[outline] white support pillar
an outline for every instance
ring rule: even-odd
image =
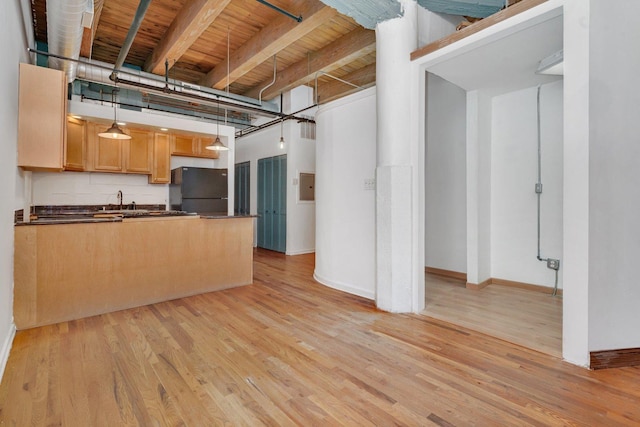
[[[589,266],[590,224],[590,183],[589,179],[590,161],[590,24],[590,2],[579,0],[567,0],[564,7],[564,125],[563,226],[563,329],[563,359],[578,365],[589,366],[589,304],[590,270]]]
[[[416,276],[415,268],[423,269],[422,264],[416,266],[415,239],[422,239],[420,231],[414,229],[420,212],[414,201],[416,192],[420,189],[416,171],[420,157],[414,155],[417,142],[412,129],[418,123],[411,123],[413,92],[416,83],[412,81],[415,74],[410,61],[410,53],[417,48],[417,3],[412,0],[401,1],[404,13],[403,17],[380,23],[376,29],[377,67],[377,163],[376,178],[377,184],[376,203],[376,301],[379,308],[394,312],[409,312],[415,309]]]
[[[478,91],[469,91],[467,95],[467,142],[466,158],[467,168],[467,283],[473,285],[480,285],[491,277],[491,235],[490,231],[491,187],[491,99],[486,95]]]

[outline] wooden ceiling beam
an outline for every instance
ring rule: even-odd
[[[264,99],[270,99],[284,92],[313,80],[316,72],[321,71],[330,72],[347,64],[360,57],[376,51],[375,31],[359,27],[317,51],[311,53],[308,59],[301,60],[277,74],[275,83],[264,91],[262,97]],[[272,78],[270,78],[248,91],[244,95],[253,98],[259,98],[260,90],[272,82]]]
[[[227,82],[232,83],[254,68],[280,51],[334,17],[337,13],[336,9],[326,6],[318,0],[298,0],[291,7],[292,12],[301,15],[304,19],[299,23],[284,15],[279,16],[261,30],[246,43],[221,62],[205,76],[200,80],[199,85],[221,89],[226,86]],[[227,76],[227,62],[229,62],[229,73]]]
[[[231,0],[193,0],[186,3],[180,10],[159,42],[145,62],[144,69],[148,72],[163,75],[165,70],[165,60],[169,60],[169,68],[171,68],[223,11]]]
[[[329,102],[371,86],[375,85],[376,79],[376,64],[374,63],[346,75],[340,78],[343,80],[359,86],[361,88],[357,88],[339,81],[337,80],[333,80],[329,82],[318,82],[318,103],[323,104]]]
[[[88,58],[91,58],[92,48],[93,42],[103,8],[104,0],[94,0],[94,15],[91,28],[83,28],[83,34],[81,44],[80,52],[80,56]]]

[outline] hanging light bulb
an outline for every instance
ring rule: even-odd
[[[285,145],[285,141],[283,137],[283,124],[284,120],[281,120],[281,134],[279,143],[279,147],[280,149],[284,149]]]
[[[214,142],[206,146],[205,148],[209,150],[216,151],[226,151],[229,149],[222,142],[219,137],[219,121],[218,116],[217,114],[216,117],[216,123],[217,129],[216,134],[216,138]],[[219,96],[217,100],[218,102],[218,113],[219,115]]]
[[[117,92],[117,88],[112,89],[112,102],[114,109],[114,120],[110,128],[98,134],[99,137],[107,138],[112,139],[131,139],[131,136],[127,134],[118,126],[117,119],[116,107],[115,98],[115,93]]]

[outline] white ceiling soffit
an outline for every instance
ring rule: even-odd
[[[377,23],[402,16],[403,13],[401,4],[399,0],[322,0],[323,3],[338,10],[342,14],[351,17],[359,24],[368,29],[375,29]],[[506,0],[418,0],[419,5],[433,12],[481,18],[494,14],[504,7]]]
[[[563,15],[558,15],[512,33],[505,37],[498,38],[489,43],[469,44],[462,54],[451,57],[426,66],[426,70],[439,76],[466,90],[482,90],[493,96],[558,80],[561,76],[542,75],[537,72],[540,61],[563,48]]]
[[[505,6],[505,0],[418,0],[418,4],[432,12],[473,17],[476,18],[484,18],[497,12]]]
[[[402,16],[401,4],[396,0],[322,0],[323,3],[338,10],[342,14],[353,18],[359,24],[368,29],[375,29],[377,23],[385,21],[394,18]]]

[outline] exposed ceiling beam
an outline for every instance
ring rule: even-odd
[[[145,71],[161,75],[164,74],[165,62],[168,58],[170,68],[183,55],[200,36],[215,20],[232,0],[194,0],[186,3],[180,10],[172,22],[160,41],[151,54],[146,60],[144,67]]]
[[[342,97],[368,87],[375,85],[376,77],[376,64],[374,63],[341,77],[341,79],[361,87],[362,88],[357,88],[339,81],[337,80],[333,80],[329,82],[318,82],[318,95],[317,99],[318,103],[323,104]]]
[[[263,62],[318,27],[334,17],[338,13],[335,9],[328,7],[316,0],[298,0],[290,7],[303,17],[303,21],[299,23],[283,15],[278,17],[260,31],[246,43],[224,60],[200,80],[199,85],[223,89],[228,82],[232,83]],[[227,61],[229,61],[229,74],[227,77]]]
[[[359,57],[375,51],[376,45],[374,31],[362,28],[358,28],[317,51],[311,53],[309,58],[296,63],[277,74],[275,83],[263,92],[262,99],[270,99],[284,92],[313,80],[316,72],[321,71],[329,72],[345,65]],[[253,98],[258,98],[261,89],[271,83],[272,79],[268,79],[256,87],[248,91],[244,95]]]
[[[80,51],[80,56],[88,58],[91,58],[91,53],[93,42],[103,8],[104,0],[94,0],[94,15],[91,28],[84,28],[83,33]]]

